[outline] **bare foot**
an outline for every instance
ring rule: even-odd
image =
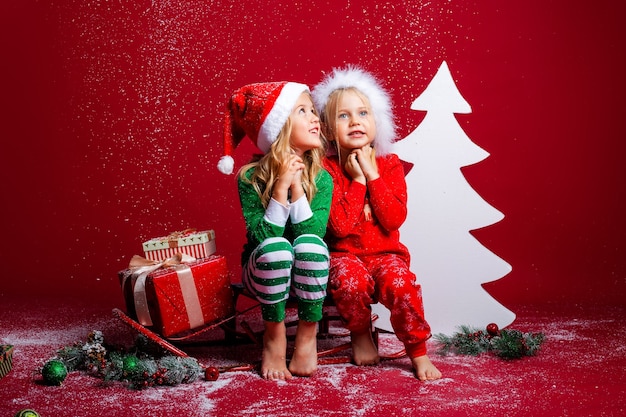
[[[286,363],[286,350],[287,346],[285,322],[265,322],[264,344],[263,349],[261,369],[261,376],[265,379],[275,381],[292,379],[292,375],[287,368]]]
[[[441,372],[432,363],[427,355],[423,355],[411,359],[414,370],[417,378],[422,381],[429,380],[436,380],[441,378],[442,376]]]
[[[351,341],[353,353],[353,360],[356,365],[366,366],[379,364],[380,359],[377,348],[373,340],[371,331],[369,329],[363,332],[351,332]]]
[[[302,376],[311,376],[317,371],[317,323],[313,322],[308,322],[300,320],[297,327],[295,341],[295,348],[292,359],[289,365],[289,370],[293,375]]]

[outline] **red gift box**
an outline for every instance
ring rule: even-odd
[[[234,304],[230,278],[225,257],[216,255],[210,257],[145,273],[138,273],[131,268],[121,271],[119,275],[126,303],[128,314],[140,323],[165,337],[174,335],[227,318],[234,314]]]

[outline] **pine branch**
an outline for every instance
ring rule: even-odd
[[[456,354],[476,356],[485,353],[491,353],[503,359],[516,359],[526,356],[533,356],[537,354],[545,336],[541,333],[523,333],[517,330],[499,330],[494,324],[490,324],[485,332],[479,329],[464,325],[458,327],[459,331],[450,336],[443,334],[438,334],[433,337],[439,344],[438,353],[442,355]]]
[[[189,357],[185,358],[169,355],[155,357],[151,354],[153,349],[146,344],[145,340],[138,338],[135,345],[129,349],[117,350],[109,346],[104,346],[104,339],[101,332],[95,331],[89,334],[88,341],[83,344],[79,343],[59,349],[56,358],[64,363],[68,371],[83,370],[94,376],[99,377],[106,381],[118,381],[126,383],[131,389],[141,389],[157,385],[167,385],[172,386],[196,381],[204,371],[196,359]]]

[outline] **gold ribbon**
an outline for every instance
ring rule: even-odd
[[[204,317],[197,289],[191,268],[187,266],[180,265],[175,267],[184,302],[190,329],[198,327],[204,324]]]
[[[145,289],[145,281],[148,275],[161,268],[166,268],[192,262],[197,260],[188,254],[178,253],[172,257],[159,262],[147,259],[138,255],[134,255],[129,263],[129,267],[131,274],[125,278],[121,286],[125,289],[126,281],[130,276],[132,286],[134,303],[137,316],[139,323],[145,326],[152,326],[153,322],[149,311]]]
[[[176,248],[179,246],[178,243],[178,239],[185,237],[191,234],[196,232],[196,228],[189,228],[182,231],[178,231],[170,233],[165,239],[169,242],[168,243],[169,248]]]

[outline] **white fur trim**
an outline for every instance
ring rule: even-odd
[[[263,122],[258,134],[257,143],[257,147],[264,153],[268,152],[272,144],[277,138],[280,132],[288,118],[300,94],[309,90],[308,86],[299,83],[287,82],[282,89],[273,106]]]
[[[392,152],[392,145],[396,140],[395,124],[393,116],[391,99],[388,94],[381,86],[380,82],[369,73],[355,66],[349,66],[343,69],[334,68],[332,73],[328,75],[318,84],[313,88],[312,95],[314,103],[319,112],[323,112],[330,94],[334,91],[338,89],[353,87],[357,89],[365,95],[369,99],[376,124],[377,133],[373,143],[376,150],[376,154],[382,156]]]
[[[227,175],[232,174],[234,166],[234,161],[232,157],[227,155],[226,156],[222,156],[218,162],[217,166],[219,171]]]

